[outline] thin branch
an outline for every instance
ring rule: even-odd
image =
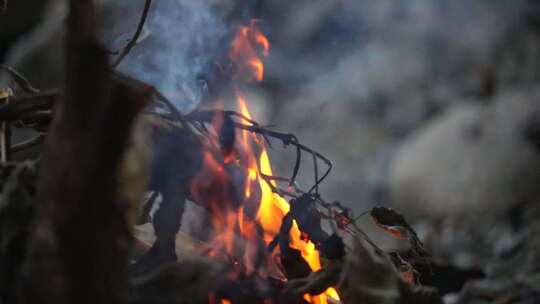
[[[10,74],[10,75],[20,88],[29,93],[38,93],[41,91],[38,89],[34,88],[31,84],[29,80],[20,73],[13,68],[2,64],[0,64],[0,70],[4,70]],[[4,5],[7,5],[7,2],[4,2]]]
[[[318,163],[316,155],[313,153],[312,152],[314,167],[314,175],[315,185],[314,183],[315,195],[317,196],[319,195],[319,191],[318,187],[319,183],[318,172]]]
[[[50,110],[58,98],[59,96],[59,91],[55,90],[48,90],[50,91],[45,91],[35,94],[25,96],[15,97],[11,97],[9,103],[0,106],[0,121],[14,121],[19,120],[21,116],[37,111],[46,110]]]
[[[137,42],[140,35],[141,34],[145,24],[149,11],[149,10],[152,0],[146,0],[144,8],[137,28],[133,36],[121,53],[116,59],[112,65],[115,69],[129,53],[133,47],[134,47]]]
[[[43,143],[44,141],[45,136],[43,135],[39,135],[35,137],[25,141],[15,144],[11,146],[11,152],[17,152],[36,146]]]
[[[314,155],[319,159],[323,161],[328,167],[327,171],[319,178],[314,186],[307,192],[310,192],[324,180],[328,175],[331,171],[333,166],[331,161],[321,154],[306,146],[300,144],[295,136],[291,134],[286,134],[266,129],[261,127],[255,126],[250,126],[238,123],[234,124],[237,128],[247,130],[256,133],[279,139],[283,142],[284,145],[292,145],[297,147],[297,162],[294,169],[293,176],[291,179],[291,186],[294,184],[298,170],[300,155],[300,151],[304,151],[310,153]]]
[[[9,159],[10,151],[11,129],[9,123],[5,122],[1,122],[0,125],[0,160],[2,163],[6,163]]]
[[[236,122],[233,124],[236,128],[248,131],[263,136],[268,143],[269,141],[267,137],[272,137],[281,140],[285,146],[292,145],[296,147],[296,160],[291,178],[290,179],[289,187],[294,187],[300,167],[302,151],[309,153],[316,159],[322,160],[328,167],[325,173],[319,178],[317,162],[315,162],[315,185],[307,192],[309,193],[316,189],[319,185],[328,175],[331,171],[333,166],[330,160],[325,157],[321,154],[306,146],[300,144],[296,136],[292,134],[287,134],[274,131],[263,127],[251,120],[247,119],[252,125],[248,125]],[[186,121],[195,121],[200,123],[209,122],[211,121],[214,114],[220,110],[215,110],[211,111],[195,111],[184,116]],[[233,111],[221,111],[226,115],[239,117],[246,120],[246,118],[242,115]]]

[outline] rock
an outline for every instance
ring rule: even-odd
[[[428,124],[406,143],[397,154],[391,167],[389,181],[392,200],[398,210],[407,210],[408,214],[428,215],[436,218],[455,214],[472,213],[481,216],[488,214],[496,215],[504,213],[518,202],[532,202],[540,198],[540,155],[533,142],[527,139],[525,129],[532,116],[539,108],[537,100],[540,95],[540,90],[536,89],[511,90],[496,97],[493,103],[488,105],[475,105],[471,104],[455,106],[440,117]]]

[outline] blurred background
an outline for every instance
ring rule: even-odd
[[[297,135],[301,142],[333,160],[334,170],[321,187],[322,196],[329,201],[338,200],[360,213],[376,205],[390,206],[407,216],[434,256],[463,269],[478,269],[501,288],[515,288],[516,281],[539,291],[540,279],[536,273],[540,266],[540,255],[536,251],[538,205],[540,201],[540,4],[532,0],[406,0],[299,0],[295,1],[273,0],[154,0],[148,23],[138,44],[118,69],[154,85],[184,111],[209,103],[207,96],[217,82],[214,61],[225,57],[237,26],[253,18],[261,18],[259,26],[270,42],[270,55],[265,58],[265,81],[249,87],[247,96],[257,121],[274,125],[275,129]],[[61,87],[62,71],[61,41],[65,4],[62,0],[10,0],[6,11],[0,12],[0,61],[20,69],[39,88]],[[129,39],[139,19],[144,0],[99,0],[101,38],[109,50],[116,51]],[[279,174],[289,175],[294,151],[282,151],[277,144],[271,156]],[[304,173],[299,180],[301,185],[310,186],[313,176]],[[380,236],[388,246],[402,246]]]

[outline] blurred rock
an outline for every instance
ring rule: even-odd
[[[321,193],[329,199],[343,201],[360,212],[376,204],[385,204],[388,200],[388,178],[390,166],[398,147],[414,133],[424,128],[426,123],[457,105],[465,103],[474,105],[489,104],[497,94],[527,86],[534,86],[538,79],[540,44],[537,22],[538,11],[530,9],[532,1],[461,1],[446,2],[421,0],[404,3],[393,1],[298,1],[287,6],[283,0],[265,2],[262,10],[263,25],[267,24],[271,47],[266,78],[268,121],[261,122],[277,124],[277,128],[296,134],[303,143],[316,149],[333,160],[334,170],[321,186]],[[304,178],[300,177],[301,186],[308,187],[313,183],[309,163]],[[289,164],[284,164],[275,171],[287,173]]]
[[[491,105],[461,105],[453,108],[439,118],[428,124],[406,143],[397,154],[390,172],[390,185],[392,200],[397,208],[412,213],[434,217],[441,217],[468,213],[479,216],[504,214],[510,207],[519,202],[536,202],[540,197],[540,155],[533,142],[526,139],[525,128],[532,115],[539,110],[538,100],[540,92],[537,88],[510,91],[500,94]]]

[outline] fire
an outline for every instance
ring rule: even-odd
[[[246,130],[239,132],[240,137],[235,148],[234,162],[245,171],[245,181],[243,191],[243,202],[249,202],[258,198],[256,214],[250,216],[246,213],[248,208],[234,203],[235,196],[226,185],[231,181],[222,159],[210,152],[205,152],[203,168],[194,180],[192,186],[192,191],[195,200],[205,201],[213,214],[213,224],[217,234],[212,242],[213,249],[224,251],[235,257],[236,250],[234,240],[236,234],[241,236],[247,245],[241,251],[244,270],[248,275],[255,271],[252,256],[256,250],[257,239],[262,240],[266,246],[278,235],[283,217],[291,210],[288,202],[281,196],[272,192],[271,188],[258,172],[267,175],[273,175],[272,168],[267,150],[263,141]],[[269,55],[269,42],[256,25],[260,20],[252,19],[248,26],[240,27],[232,43],[228,58],[235,68],[235,80],[237,84],[249,81],[262,81],[264,76],[264,67],[261,57]],[[295,221],[290,231],[290,248],[299,250],[313,272],[321,269],[319,254],[312,242],[302,239],[300,231]],[[235,94],[237,111],[248,119],[252,119],[246,100],[240,89],[236,87]],[[327,304],[326,295],[339,300],[337,293],[332,287],[323,294],[315,296],[306,294],[304,298],[310,303]],[[269,267],[266,274],[284,277],[276,267]],[[280,249],[275,249],[271,254],[269,265],[273,262]],[[218,116],[213,126],[218,130],[221,123]],[[212,199],[203,196],[212,193]],[[209,148],[217,143],[208,143]],[[222,299],[222,304],[231,302]]]
[[[232,43],[231,49],[229,53],[229,60],[232,62],[237,64],[238,69],[237,76],[238,76],[245,80],[255,80],[259,82],[263,80],[264,70],[264,66],[259,56],[256,47],[260,48],[263,56],[268,56],[269,52],[269,41],[255,25],[261,20],[256,19],[252,19],[249,26],[245,27],[240,27]]]

